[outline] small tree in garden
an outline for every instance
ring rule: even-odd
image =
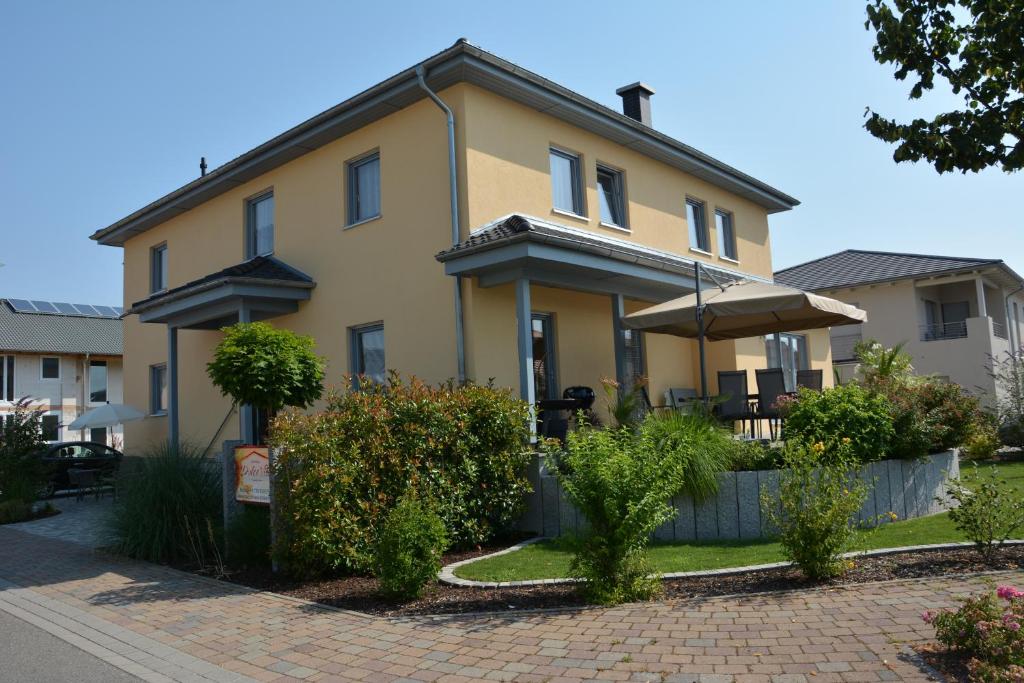
[[[947,485],[947,496],[958,505],[948,512],[954,526],[971,542],[986,561],[990,561],[1009,539],[1014,538],[1024,525],[1024,498],[1007,482],[999,477],[998,470],[995,466],[985,468],[984,475],[975,462],[973,474],[966,486],[962,480],[952,480]]]
[[[789,446],[785,455],[784,469],[780,472],[780,486],[777,500],[763,490],[761,496],[762,511],[769,524],[779,530],[779,538],[785,556],[797,565],[807,577],[813,580],[824,580],[841,574],[849,567],[841,555],[851,550],[859,525],[855,517],[866,499],[868,485],[855,477],[856,461],[850,450],[851,442],[847,438],[827,454],[828,447],[820,441],[810,446]]]
[[[214,358],[207,366],[207,372],[213,383],[238,404],[246,404],[275,413],[287,405],[304,409],[320,398],[323,391],[324,363],[313,351],[315,344],[312,337],[299,335],[289,330],[275,328],[265,322],[240,323],[221,329],[224,335],[214,352]]]
[[[992,358],[990,372],[997,386],[996,405],[1000,438],[1005,445],[1013,447],[1024,447],[1024,349],[1016,353],[1007,353],[1003,356]]]
[[[27,506],[35,501],[44,485],[46,473],[37,454],[46,446],[42,436],[40,411],[31,409],[29,399],[22,399],[15,404],[13,412],[5,419],[0,419],[0,502],[12,501],[16,500]]]

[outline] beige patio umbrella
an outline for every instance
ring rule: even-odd
[[[696,278],[699,287],[695,293],[659,304],[623,317],[622,324],[626,328],[698,339],[701,364],[701,395],[706,398],[706,375],[704,359],[704,339],[716,341],[764,335],[779,332],[813,329],[864,322],[868,319],[865,311],[839,301],[793,288],[754,280],[740,280],[700,291],[700,266]]]

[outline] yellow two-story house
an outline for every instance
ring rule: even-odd
[[[651,88],[639,83],[621,89],[623,114],[462,41],[270,140],[91,236],[101,244],[124,248],[124,391],[126,403],[148,408],[149,418],[126,426],[133,445],[171,436],[205,445],[253,435],[253,418],[245,408],[239,420],[204,370],[224,325],[257,319],[313,336],[335,384],[348,372],[380,380],[389,368],[434,382],[455,378],[509,386],[529,401],[558,396],[569,385],[598,387],[602,378],[648,377],[651,400],[658,404],[667,389],[697,387],[697,352],[693,340],[624,331],[619,316],[693,291],[695,260],[721,278],[773,278],[768,214],[793,208],[797,200],[651,127]],[[827,330],[787,338],[785,361],[765,350],[784,346],[762,338],[708,344],[710,390],[715,391],[715,370],[751,369],[778,362],[789,367],[829,368],[831,363]]]

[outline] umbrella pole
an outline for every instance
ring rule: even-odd
[[[706,405],[708,401],[706,373],[705,342],[705,336],[703,314],[701,276],[701,266],[699,262],[695,261],[695,283],[696,305],[696,319],[698,327],[698,338],[699,356],[700,376],[701,396],[702,402]]]

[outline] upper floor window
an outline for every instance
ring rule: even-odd
[[[272,191],[247,201],[246,230],[246,258],[271,255],[274,250],[274,197]]]
[[[15,364],[15,357],[12,355],[0,355],[0,400],[11,401],[15,401],[15,388],[14,384]]]
[[[722,210],[715,210],[716,230],[719,236],[720,248],[720,255],[731,260],[738,261],[738,254],[736,238],[732,214]]]
[[[40,360],[40,378],[46,380],[59,380],[61,376],[60,357],[43,356]]]
[[[107,362],[99,360],[91,360],[89,364],[89,399],[91,403],[105,403],[107,400]]]
[[[711,247],[709,233],[705,215],[705,207],[704,203],[693,199],[686,199],[686,206],[687,220],[689,231],[690,247],[707,253],[711,253]]]
[[[167,244],[162,244],[155,247],[151,250],[150,276],[150,281],[151,293],[161,292],[167,289],[168,285],[168,251]]]
[[[351,369],[354,375],[358,386],[361,378],[377,384],[384,384],[386,377],[386,369],[384,335],[384,325],[379,323],[351,329],[352,359]]]
[[[549,155],[552,189],[552,202],[555,209],[567,212],[581,216],[585,215],[580,157],[551,147]]]
[[[348,163],[348,214],[347,223],[351,225],[380,216],[381,212],[380,154],[376,152]]]
[[[624,190],[623,173],[603,166],[597,166],[597,182],[600,205],[600,218],[601,222],[619,227],[626,227]]]

